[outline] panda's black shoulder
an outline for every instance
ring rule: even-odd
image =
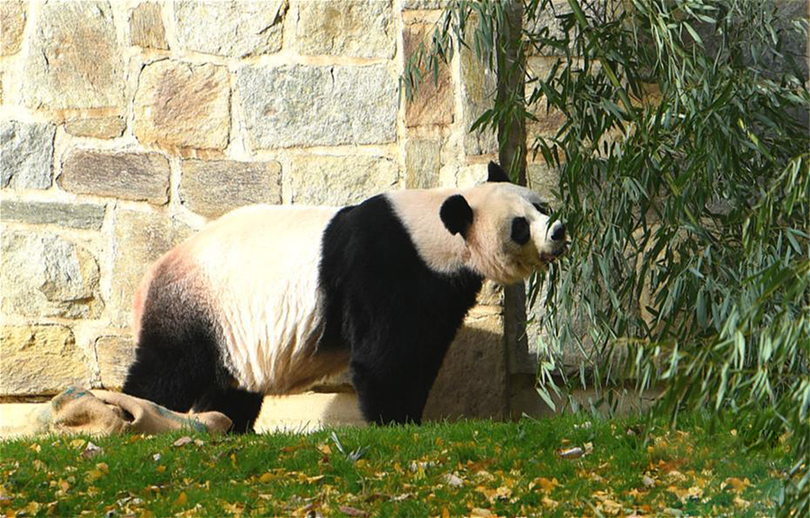
[[[341,209],[327,225],[322,238],[322,254],[319,269],[319,283],[325,297],[326,327],[324,343],[337,339],[348,318],[353,321],[352,326],[358,329],[376,325],[399,328],[404,333],[409,329],[423,329],[427,322],[436,327],[440,336],[452,337],[466,313],[474,304],[483,279],[467,269],[450,275],[433,271],[420,256],[416,246],[386,195],[377,195],[359,204]],[[374,322],[365,320],[372,314]]]
[[[338,212],[329,223],[322,238],[322,250],[321,273],[322,277],[333,277],[340,274],[331,270],[341,270],[348,267],[356,268],[362,266],[369,269],[369,273],[389,272],[419,267],[422,262],[404,225],[400,220],[386,196],[381,194],[370,198],[359,204],[345,207]]]

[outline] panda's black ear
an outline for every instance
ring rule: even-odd
[[[440,217],[443,223],[450,233],[454,235],[460,233],[465,239],[468,230],[473,221],[473,211],[464,197],[457,194],[447,198],[442,205],[440,211]]]
[[[508,176],[501,167],[501,166],[491,161],[488,166],[488,177],[487,182],[503,182],[510,183],[510,180]]]

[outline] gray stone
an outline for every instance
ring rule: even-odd
[[[433,420],[467,418],[504,418],[507,412],[506,371],[503,338],[503,326],[502,317],[498,314],[499,308],[488,310],[477,308],[470,313],[449,349],[436,380],[431,390],[424,412],[424,419]]]
[[[264,203],[277,204],[281,203],[281,165],[277,162],[243,162],[220,160],[213,161],[197,160],[184,160],[182,164],[182,177],[179,188],[179,193],[183,204],[194,212],[209,217],[216,217],[236,207],[256,203]]]
[[[50,124],[29,123],[14,121],[1,121],[0,126],[0,152],[2,156],[0,162],[0,186],[18,189],[44,189],[50,187],[52,180],[52,166],[54,147],[55,126]]]
[[[102,205],[82,203],[66,203],[7,200],[0,202],[0,220],[5,221],[14,221],[32,224],[49,224],[80,229],[100,230],[103,220],[106,208]]]
[[[168,45],[166,39],[161,13],[161,6],[154,2],[147,2],[139,4],[131,13],[129,19],[130,27],[130,44],[144,48],[168,50]]]
[[[336,55],[365,58],[378,58],[387,59],[392,58],[395,46],[394,21],[391,0],[332,0],[306,1],[298,2],[298,15],[296,29],[296,40],[298,53],[306,55]]]
[[[437,77],[438,81],[434,81],[433,72],[425,69],[421,70],[424,76],[412,100],[406,100],[405,125],[409,127],[428,125],[447,125],[453,122],[454,106],[454,93],[449,66],[441,64]],[[429,51],[429,40],[435,27],[431,24],[413,24],[405,27],[403,36],[404,40],[404,54],[408,60],[418,50],[420,43],[424,43]]]
[[[27,17],[27,5],[20,0],[3,0],[0,4],[0,55],[5,56],[15,54],[20,50],[22,39]]]
[[[99,294],[99,267],[93,255],[86,249],[56,235],[44,233],[40,234],[5,230],[2,236],[3,265],[2,274],[3,285],[2,308],[4,313],[32,317],[93,318],[99,315],[103,307]]]
[[[207,54],[236,57],[274,53],[281,49],[283,20],[287,4],[285,0],[260,1],[256,0],[206,0],[175,0],[174,5],[175,21],[179,45],[184,49]]]
[[[529,13],[524,13],[524,22],[525,30],[536,35],[547,28],[548,32],[545,37],[549,38],[560,39],[564,36],[563,27],[563,20],[558,17],[568,15],[572,12],[567,0],[552,0],[548,6],[544,5],[545,9],[539,10],[529,19]],[[550,47],[546,47],[542,49],[529,48],[530,53],[538,55],[564,55],[564,50]],[[589,5],[584,7],[586,10],[590,9]],[[575,50],[572,44],[570,50]]]
[[[408,10],[432,10],[443,9],[451,3],[451,0],[402,0],[402,8]]]
[[[116,116],[114,117],[108,117],[76,120],[65,123],[65,131],[69,134],[77,136],[88,137],[103,139],[108,139],[120,137],[123,133],[126,127],[126,123],[123,117]]]
[[[55,394],[72,385],[89,386],[91,379],[91,374],[85,360],[85,356],[75,342],[74,336],[70,328],[60,325],[35,325],[31,326],[0,326],[0,395],[34,395]]]
[[[283,176],[293,203],[300,204],[329,205],[344,205],[359,202],[372,195],[391,190],[397,182],[397,167],[394,161],[386,158],[359,156],[339,156],[297,155],[292,158],[289,172]]]
[[[69,154],[64,163],[62,173],[57,180],[58,184],[67,191],[82,194],[90,194],[148,202],[159,205],[168,202],[169,174],[169,163],[167,158],[158,153],[125,153],[78,150]]]
[[[142,70],[134,104],[135,115],[134,132],[140,142],[147,145],[154,144],[166,148],[223,149],[228,145],[230,130],[230,79],[227,67],[208,64],[197,65],[171,60],[163,60],[148,65]]]
[[[31,108],[66,109],[122,108],[124,99],[124,70],[123,55],[118,46],[112,11],[107,1],[87,1],[78,2],[48,2],[43,4],[34,33],[30,39],[30,49],[24,67],[24,81],[23,96],[25,105]]]
[[[353,144],[381,144],[395,141],[398,101],[396,80],[385,65],[357,66],[285,66],[272,67],[247,66],[237,71],[237,80],[248,136],[254,148],[265,149],[284,147]]]
[[[439,173],[441,165],[441,141],[428,139],[408,138],[405,143],[405,188],[432,188],[439,186]]]
[[[538,162],[529,162],[527,165],[527,181],[528,187],[539,194],[543,201],[547,203],[554,208],[558,207],[560,202],[556,198],[554,193],[559,190],[558,182],[559,180],[559,172],[554,168],[542,161],[542,157],[537,157],[541,160]]]
[[[134,293],[149,265],[159,258],[162,254],[192,234],[192,230],[187,226],[160,213],[129,210],[119,210],[116,215],[114,226],[114,239],[119,245],[114,248],[112,275],[112,287],[108,312],[112,324],[124,328],[130,324],[132,301]]]
[[[102,386],[106,389],[120,389],[122,386],[129,368],[135,357],[135,344],[133,338],[129,336],[110,335],[97,338],[95,342],[95,350],[99,368]]]

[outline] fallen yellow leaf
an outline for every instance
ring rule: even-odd
[[[735,492],[739,493],[744,491],[747,487],[751,485],[749,479],[745,478],[744,480],[734,477],[728,477],[721,485],[721,490],[727,487],[731,487]]]
[[[177,506],[182,506],[186,505],[188,500],[187,496],[185,492],[181,492],[177,499],[174,501],[172,505]]]
[[[554,488],[560,485],[556,477],[552,479],[548,479],[544,477],[538,477],[533,480],[529,485],[530,490],[537,486],[542,492],[550,492],[554,490]]]

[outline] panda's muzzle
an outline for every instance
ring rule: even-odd
[[[550,249],[539,252],[539,256],[541,263],[549,263],[554,261],[567,252],[569,243],[566,239],[567,235],[565,227],[562,222],[556,221],[551,230],[550,229],[549,244],[550,246],[543,247]]]

